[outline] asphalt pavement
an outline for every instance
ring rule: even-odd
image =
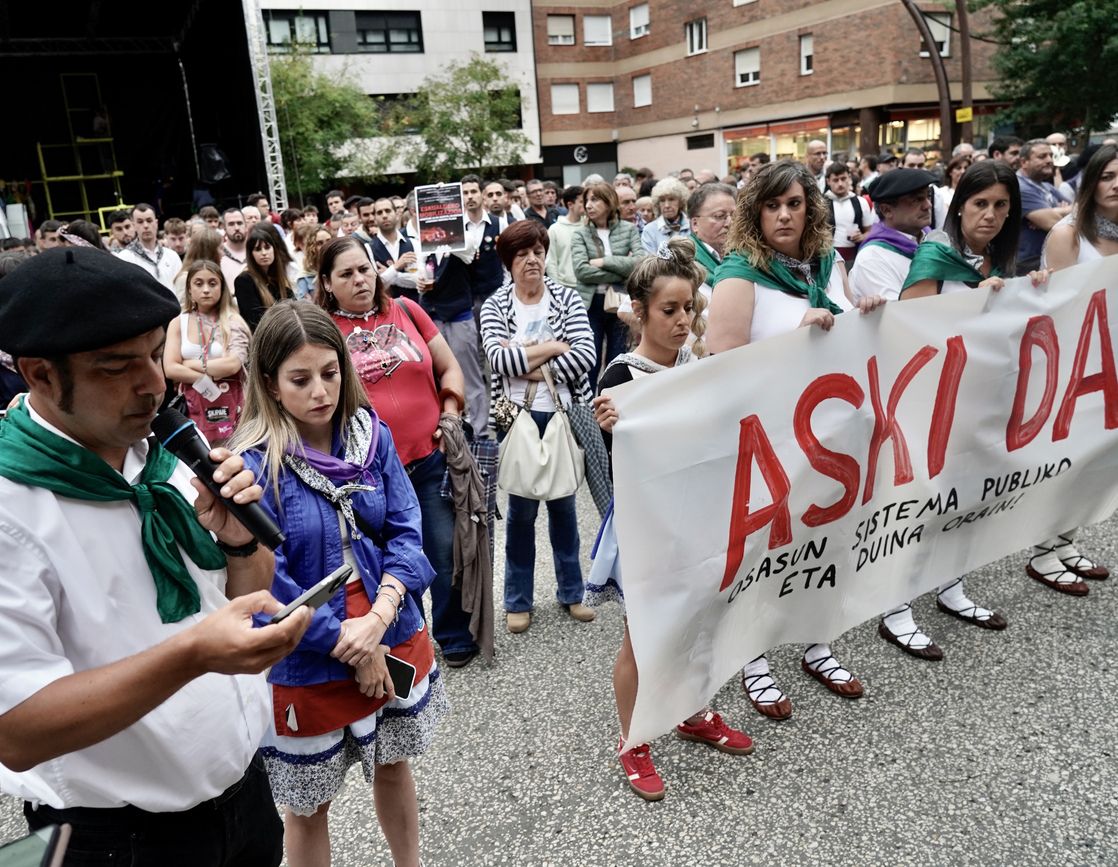
[[[737,681],[726,684],[713,707],[755,737],[755,754],[741,758],[666,736],[652,743],[652,754],[668,788],[665,800],[649,805],[630,792],[615,758],[617,731],[610,677],[623,620],[616,606],[607,606],[592,624],[575,623],[554,601],[554,576],[541,509],[534,621],[528,633],[509,635],[498,612],[497,662],[445,673],[453,708],[431,750],[414,763],[419,793],[424,867],[515,865],[519,867],[640,867],[765,864],[802,865],[1077,865],[1118,863],[1118,747],[1113,649],[1118,630],[1118,581],[1094,582],[1086,599],[1062,596],[1024,577],[1024,552],[977,571],[967,582],[972,597],[1005,613],[1011,626],[1000,634],[978,629],[939,613],[928,595],[916,602],[917,619],[946,651],[945,661],[931,664],[905,656],[876,636],[876,621],[861,625],[835,643],[836,653],[866,685],[866,696],[857,702],[838,699],[799,671],[797,647],[778,648],[770,657],[775,674],[793,701],[794,717],[782,723],[762,719],[748,704]],[[354,768],[330,814],[335,865],[391,865],[367,786]],[[1118,524],[1113,520],[1083,532],[1080,547],[1098,561],[1118,567]],[[0,842],[24,833],[18,803],[0,798]],[[588,551],[597,528],[597,514],[584,490],[579,503],[583,550]],[[498,534],[497,575],[503,576],[502,525]]]

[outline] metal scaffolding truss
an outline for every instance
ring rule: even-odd
[[[255,93],[270,196],[270,204],[277,213],[287,208],[287,196],[282,155],[270,74],[270,69],[262,14],[258,0],[242,0],[246,30],[255,84]]]

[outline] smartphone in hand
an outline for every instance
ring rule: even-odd
[[[316,608],[328,601],[349,578],[353,570],[349,564],[344,564],[329,575],[303,593],[271,618],[270,624],[275,624],[281,622],[299,608],[305,605]]]

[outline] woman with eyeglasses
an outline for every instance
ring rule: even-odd
[[[844,265],[834,248],[827,220],[828,208],[813,176],[803,164],[784,160],[761,167],[739,198],[726,240],[726,254],[716,273],[706,340],[710,352],[721,352],[807,326],[829,331],[837,315],[856,307],[866,314],[885,302],[879,295],[852,301]],[[742,686],[756,711],[779,721],[791,717],[792,704],[773,678],[765,654],[747,664],[742,673]],[[806,646],[801,662],[802,670],[833,693],[849,700],[863,696],[862,685],[833,655],[829,644],[819,643]]]

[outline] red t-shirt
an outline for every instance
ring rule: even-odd
[[[368,397],[379,417],[389,427],[401,460],[405,465],[430,454],[436,446],[433,438],[440,416],[440,408],[428,342],[439,333],[430,316],[417,304],[404,298],[391,302],[385,314],[370,314],[366,320],[333,314],[333,318],[345,337],[353,362]],[[399,304],[406,304],[415,321],[415,325]]]

